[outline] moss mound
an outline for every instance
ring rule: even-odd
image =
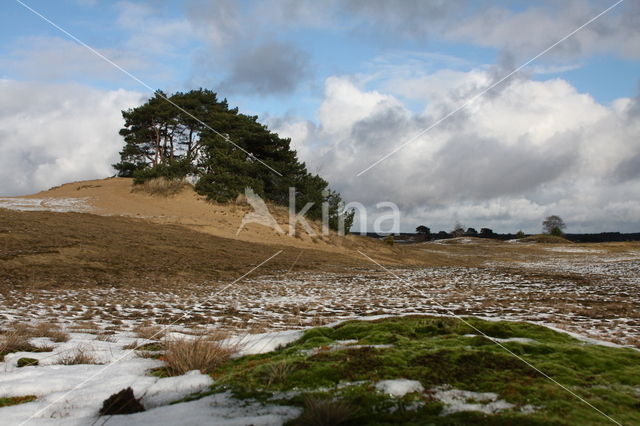
[[[395,424],[517,424],[532,425],[607,424],[606,418],[482,334],[499,339],[499,343],[538,368],[602,411],[624,424],[640,424],[638,385],[640,381],[640,352],[629,348],[615,348],[588,344],[544,327],[526,323],[485,321],[467,317],[468,325],[458,319],[426,316],[412,316],[371,321],[349,321],[332,328],[325,327],[310,329],[297,341],[271,353],[242,357],[228,362],[213,372],[216,383],[207,394],[231,390],[236,397],[301,406],[304,411],[296,425],[305,419],[339,414],[342,424],[390,425]],[[398,397],[387,396],[375,388],[378,381],[404,379],[418,381],[425,390]],[[462,403],[471,404],[471,408],[464,412],[441,396],[448,393],[452,395],[468,395]],[[492,396],[493,405],[481,401]]]

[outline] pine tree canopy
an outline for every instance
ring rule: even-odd
[[[239,113],[237,108],[230,109],[226,100],[219,101],[215,93],[207,89],[198,89],[183,93],[179,92],[169,96],[159,90],[145,104],[122,112],[125,124],[119,133],[124,139],[124,146],[120,154],[120,162],[113,165],[120,177],[132,177],[137,185],[153,178],[181,179],[189,175],[197,175],[196,191],[211,200],[226,202],[236,197],[249,187],[257,194],[277,204],[288,205],[290,187],[296,187],[296,206],[299,210],[308,202],[315,203],[306,215],[312,219],[320,219],[322,214],[321,204],[326,201],[329,205],[329,226],[333,229],[338,229],[340,215],[344,214],[345,230],[348,231],[353,221],[353,211],[343,212],[343,203],[339,194],[329,189],[328,182],[318,175],[309,174],[304,163],[299,161],[295,150],[291,149],[290,139],[280,137],[258,121],[258,117]]]

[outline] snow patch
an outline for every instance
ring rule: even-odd
[[[447,415],[459,412],[468,411],[478,411],[487,414],[494,414],[500,411],[514,408],[515,405],[499,399],[496,393],[487,392],[483,393],[454,389],[447,387],[439,387],[432,389],[434,398],[440,401],[445,405],[441,415]]]
[[[0,208],[21,211],[43,211],[66,212],[85,212],[91,210],[91,208],[86,202],[88,198],[46,198],[42,199],[34,198],[0,198]]]
[[[387,395],[390,395],[394,397],[401,397],[409,393],[419,392],[423,392],[424,388],[420,382],[415,380],[401,379],[396,379],[392,380],[384,380],[377,382],[375,386],[377,390]]]

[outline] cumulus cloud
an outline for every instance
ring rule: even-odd
[[[579,27],[614,3],[600,0],[575,0],[563,2],[537,2],[532,5],[521,8],[504,7],[491,1],[474,1],[464,0],[427,2],[418,0],[390,1],[384,0],[347,0],[340,2],[304,2],[295,7],[286,2],[277,2],[268,13],[271,18],[284,25],[323,25],[327,28],[340,27],[356,35],[364,34],[368,36],[382,35],[385,43],[408,38],[423,42],[436,38],[494,48],[510,52],[522,60],[538,53]],[[640,57],[640,4],[636,2],[624,2],[568,39],[557,46],[545,56],[558,60],[571,61],[594,53],[613,52],[623,57],[636,59]]]
[[[613,4],[613,2],[575,0],[561,3],[557,2],[542,3],[519,11],[493,6],[469,15],[450,28],[446,36],[459,41],[467,41],[478,45],[505,49],[514,54],[525,55],[533,55],[548,47],[578,28]],[[640,18],[640,6],[635,2],[624,2],[555,47],[547,56],[556,59],[573,59],[595,53],[614,52],[621,56],[636,59],[640,58],[640,28],[637,23]]]
[[[117,132],[123,125],[120,111],[142,103],[144,97],[139,93],[121,90],[105,91],[77,85],[59,85],[28,83],[8,80],[0,80],[0,182],[0,193],[4,196],[28,194],[67,182],[85,179],[107,177],[114,174],[111,164],[118,160],[118,153],[122,146],[122,139]]]
[[[637,230],[640,225],[640,216],[633,216],[633,212],[640,212],[640,203],[632,194],[640,189],[640,173],[635,155],[639,154],[640,127],[629,118],[635,103],[629,99],[621,99],[608,106],[597,103],[591,96],[580,93],[566,81],[559,79],[541,81],[519,78],[492,96],[482,97],[464,112],[441,124],[358,178],[358,173],[436,120],[462,97],[461,90],[453,90],[448,98],[446,91],[424,86],[430,106],[422,113],[413,113],[393,94],[363,89],[352,77],[332,77],[326,81],[325,98],[318,111],[319,124],[304,127],[301,123],[270,123],[276,130],[294,138],[296,146],[314,147],[302,151],[302,159],[313,167],[317,166],[348,200],[361,202],[371,207],[383,200],[395,201],[403,211],[403,229],[408,230],[423,222],[435,229],[449,229],[457,219],[473,227],[492,226],[501,231],[539,231],[539,223],[546,214],[561,214],[570,226],[569,231]],[[491,81],[490,70],[475,70],[460,74],[460,80]],[[437,85],[439,80],[422,79],[404,83],[419,86]],[[608,177],[616,173],[623,178],[614,182]],[[295,128],[306,128],[305,132],[292,133]],[[458,88],[467,86],[452,82],[451,87]],[[478,89],[473,85],[468,95]]]
[[[220,89],[225,92],[256,93],[262,95],[292,93],[303,80],[310,74],[309,55],[291,43],[270,41],[249,49],[236,56],[232,63],[229,77],[220,83]]]

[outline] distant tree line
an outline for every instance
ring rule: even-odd
[[[457,223],[451,232],[441,231],[432,235],[430,228],[422,224],[416,228],[416,232],[425,242],[434,239],[442,239],[460,237],[466,236],[471,237],[501,239],[523,238],[527,235],[521,230],[514,234],[496,234],[491,228],[481,228],[479,233],[473,226],[466,229],[462,224]],[[563,231],[567,226],[559,216],[553,215],[547,217],[542,223],[544,233],[556,236],[565,236]]]
[[[318,175],[309,173],[304,163],[298,160],[296,152],[290,146],[290,139],[282,138],[257,121],[259,117],[240,114],[237,108],[230,108],[226,100],[218,100],[216,93],[206,89],[200,89],[168,95],[159,91],[143,105],[122,112],[125,123],[120,133],[125,143],[120,155],[120,162],[113,165],[120,177],[132,177],[137,185],[153,178],[181,179],[194,174],[197,178],[196,191],[212,200],[225,203],[243,193],[246,187],[252,188],[258,195],[277,204],[288,205],[289,187],[296,187],[296,208],[300,209],[309,202],[314,203],[306,215],[311,219],[319,220],[322,216],[322,202],[329,204],[329,227],[337,230],[340,217],[344,213],[345,231],[349,230],[353,221],[354,211],[343,213],[342,208],[343,204],[340,194],[330,189],[327,181]]]

